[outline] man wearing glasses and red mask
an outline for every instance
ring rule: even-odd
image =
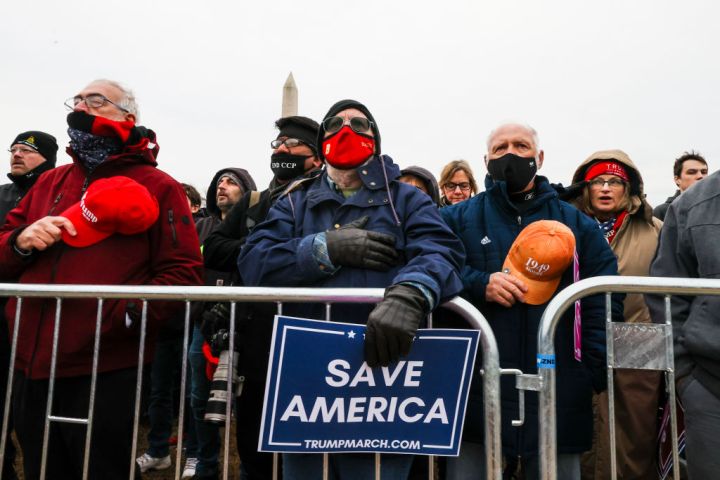
[[[0,280],[17,279],[21,283],[124,285],[202,285],[202,267],[199,243],[182,185],[157,168],[156,156],[159,150],[154,132],[137,125],[137,106],[132,92],[113,81],[100,80],[93,82],[65,103],[72,112],[67,117],[72,162],[45,173],[8,217],[0,233]],[[134,404],[142,301],[121,299],[103,302],[103,319],[90,450],[89,479],[128,479],[130,470]],[[20,328],[13,387],[13,408],[16,433],[23,452],[25,479],[40,478],[55,315],[55,299],[27,299],[23,301],[20,322],[10,326]],[[67,299],[62,304],[52,416],[88,418],[97,300]],[[53,422],[47,450],[46,478],[81,478],[83,470],[86,426]],[[168,302],[148,302],[145,362],[151,361],[160,324],[182,306]],[[10,299],[5,313],[14,319],[16,300]],[[131,204],[138,209],[132,212],[117,206]]]
[[[333,304],[333,319],[366,325],[365,358],[370,367],[387,366],[409,352],[415,332],[433,308],[456,295],[462,288],[459,272],[464,262],[464,251],[461,244],[442,221],[430,197],[413,186],[399,182],[400,170],[390,157],[381,154],[380,135],[377,124],[367,108],[357,101],[343,100],[332,106],[321,124],[318,136],[319,155],[326,161],[326,171],[313,179],[291,186],[270,211],[267,220],[256,227],[250,235],[238,261],[241,276],[247,286],[320,287],[366,287],[385,288],[385,297],[377,306]],[[330,455],[330,469],[353,478],[374,478],[374,456],[370,454]],[[287,454],[283,456],[283,478],[288,479],[318,478],[322,471],[322,455]],[[382,478],[407,478],[413,457],[400,455],[382,455]],[[285,304],[283,312],[287,315],[324,319],[324,306],[315,304]]]

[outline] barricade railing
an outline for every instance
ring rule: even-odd
[[[557,293],[544,311],[539,328],[537,344],[538,358],[555,358],[554,335],[562,314],[578,300],[590,295],[605,294],[606,303],[606,327],[608,347],[608,390],[609,404],[612,478],[616,478],[616,460],[615,455],[613,369],[623,368],[666,371],[668,383],[673,459],[673,473],[676,480],[680,478],[678,451],[678,440],[671,307],[671,296],[720,295],[720,280],[679,278],[604,276],[582,280]],[[544,480],[555,480],[557,476],[557,464],[556,373],[554,368],[540,368],[537,374],[522,375],[530,390],[539,391],[539,434],[540,478]],[[664,295],[665,324],[658,324],[612,322],[611,297],[612,293],[630,293]],[[642,338],[643,348],[639,348],[632,340],[635,331]],[[635,345],[635,352],[629,348]]]
[[[20,318],[23,298],[48,298],[56,300],[56,307],[46,415],[40,478],[45,480],[50,426],[53,422],[87,425],[82,479],[88,478],[99,353],[102,348],[100,335],[103,318],[102,313],[103,301],[109,299],[139,299],[142,303],[133,425],[133,439],[130,463],[130,480],[135,476],[143,372],[145,356],[145,339],[149,301],[158,300],[181,301],[185,303],[182,371],[181,376],[175,478],[180,479],[182,464],[183,422],[185,411],[188,347],[191,328],[191,302],[231,302],[229,365],[233,364],[236,302],[265,302],[277,304],[277,313],[282,314],[282,303],[325,303],[326,320],[330,320],[332,303],[376,303],[383,299],[384,289],[359,289],[223,287],[119,286],[20,284],[0,284],[0,297],[18,297],[15,318]],[[87,418],[73,418],[54,416],[52,410],[57,359],[58,340],[61,331],[62,303],[63,299],[94,299],[98,302]],[[483,315],[467,301],[458,297],[442,305],[461,316],[472,328],[480,331],[484,399],[486,467],[488,478],[502,479],[502,468],[499,378],[500,374],[498,349],[492,330]],[[23,328],[16,324],[11,340],[10,364],[0,444],[0,466],[4,461],[5,446],[9,439],[7,429],[11,403],[14,368],[19,331]],[[223,480],[229,479],[231,400],[226,404]],[[375,453],[375,478],[380,479],[380,453]],[[328,454],[323,454],[323,478],[328,478]],[[228,369],[227,398],[232,399],[231,369]],[[273,477],[277,479],[278,457],[275,453],[273,464]],[[432,458],[428,465],[432,479]],[[432,315],[427,321],[432,327]]]

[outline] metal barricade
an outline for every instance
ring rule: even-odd
[[[53,422],[87,425],[82,479],[87,480],[88,476],[99,353],[102,347],[100,340],[103,301],[109,299],[138,299],[142,301],[141,327],[134,410],[132,451],[130,460],[130,480],[135,476],[143,370],[144,366],[148,300],[172,300],[185,302],[183,356],[181,378],[175,478],[179,480],[181,472],[183,425],[186,384],[191,302],[231,302],[229,365],[233,364],[236,302],[268,302],[277,304],[278,314],[282,314],[282,303],[325,303],[326,320],[330,320],[331,306],[335,303],[376,303],[383,299],[383,289],[264,288],[239,287],[186,287],[0,284],[0,297],[18,297],[15,319],[20,318],[23,298],[55,298],[56,304],[51,363],[40,478],[45,479],[50,426]],[[87,418],[72,418],[55,416],[52,412],[59,335],[61,326],[62,299],[96,299],[98,303]],[[472,328],[480,330],[483,384],[484,389],[486,469],[495,480],[502,478],[501,439],[500,435],[499,354],[492,330],[483,315],[467,301],[458,297],[441,306],[447,308],[462,316]],[[11,354],[2,432],[0,436],[0,466],[4,460],[5,446],[8,440],[7,426],[9,417],[18,334],[22,327],[14,327],[11,342]],[[231,401],[226,404],[223,480],[229,479]],[[323,454],[323,479],[328,477],[328,454]],[[228,369],[227,398],[232,398],[231,369]],[[375,478],[380,479],[380,454],[376,453]],[[273,463],[273,476],[277,479],[278,457],[276,453]]]
[[[582,280],[557,293],[544,311],[538,333],[537,353],[544,358],[555,358],[554,337],[557,326],[563,314],[577,300],[590,295],[604,293],[606,297],[606,329],[608,340],[608,393],[610,405],[612,478],[616,477],[614,422],[613,368],[628,368],[665,371],[668,379],[674,474],[676,480],[680,478],[679,466],[673,343],[670,304],[671,295],[695,296],[700,295],[720,295],[720,280],[676,278],[605,276]],[[522,375],[533,390],[539,390],[539,431],[540,479],[553,480],[557,479],[556,402],[556,371],[551,368],[543,368],[533,375]],[[631,293],[665,295],[665,324],[637,324],[612,322],[611,293]],[[631,353],[627,347],[635,343],[627,341],[640,336],[644,345]]]

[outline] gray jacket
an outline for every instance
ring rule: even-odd
[[[682,194],[678,188],[673,196],[667,198],[665,202],[655,207],[653,211],[653,215],[660,220],[664,220],[667,210],[672,202]]]
[[[720,172],[716,172],[685,192],[669,206],[661,233],[659,246],[650,271],[650,276],[697,278],[720,278],[720,250],[717,245],[720,238]],[[700,296],[694,297],[672,296],[672,316],[677,380],[690,374],[720,399],[720,296]],[[664,301],[662,297],[647,296],[647,300],[654,322],[664,323]]]

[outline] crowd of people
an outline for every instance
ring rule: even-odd
[[[415,334],[438,305],[461,294],[489,320],[499,347],[501,367],[535,371],[537,331],[544,308],[557,292],[580,279],[606,275],[718,278],[720,259],[713,244],[720,230],[718,173],[708,177],[708,162],[694,150],[679,156],[672,167],[677,193],[653,210],[645,198],[642,174],[625,151],[615,149],[596,152],[578,164],[568,188],[538,174],[545,160],[536,130],[524,124],[501,124],[489,133],[484,161],[484,191],[467,160],[449,161],[437,178],[424,167],[400,165],[382,151],[379,125],[365,104],[344,99],[331,106],[321,122],[297,115],[278,119],[269,160],[274,179],[261,192],[242,163],[217,170],[204,196],[158,169],[156,132],[141,126],[133,92],[113,80],[94,80],[67,101],[70,164],[56,167],[57,140],[41,131],[22,132],[10,143],[10,183],[0,187],[0,281],[48,284],[357,287],[384,288],[384,298],[375,306],[336,305],[332,313],[345,321],[367,325],[363,354],[369,367],[387,366],[408,354]],[[82,419],[88,413],[96,313],[94,299],[66,299],[57,313],[54,299],[26,298],[16,319],[17,298],[9,298],[0,311],[0,384],[4,388],[9,370],[14,367],[10,424],[22,451],[24,479],[40,478],[44,452],[47,478],[82,478],[86,433],[84,425],[52,423],[47,451],[42,452],[48,389],[54,388],[52,415]],[[147,449],[136,460],[136,475],[170,467],[174,384],[182,357],[184,316],[181,303],[141,300],[106,300],[104,304],[88,478],[125,479],[129,477],[140,321],[147,314],[146,359],[150,362]],[[227,303],[193,305],[188,360],[190,373],[183,478],[218,479],[221,427],[212,409],[211,372],[220,355],[234,343],[240,389],[234,404],[240,479],[271,478],[273,455],[257,451],[275,306],[266,304],[237,303],[233,339]],[[606,363],[605,296],[593,294],[566,313],[556,332],[558,479],[600,479],[611,477]],[[713,452],[720,442],[713,433],[720,413],[720,341],[715,297],[673,297],[678,389],[686,411],[688,471],[692,479],[710,478],[720,464]],[[614,375],[618,478],[657,479],[658,412],[666,389],[660,372],[619,369]],[[503,469],[507,478],[538,478],[538,396],[528,396],[524,426],[511,425],[519,407],[513,377],[501,380]],[[441,476],[448,479],[485,478],[482,385],[477,375],[471,387],[460,454],[443,462]],[[612,319],[634,323],[665,322],[662,300],[633,294],[611,296]],[[373,479],[376,465],[372,454],[333,454],[329,456],[330,478]],[[383,454],[382,479],[426,478],[426,464],[412,456]],[[322,455],[283,454],[282,479],[322,478]],[[324,318],[324,306],[289,303],[283,313],[306,318]],[[53,383],[49,382],[55,313],[62,323]],[[15,479],[13,442],[7,442],[2,478]],[[438,312],[436,325],[463,328],[456,317]],[[10,366],[10,334],[19,330],[15,364]]]

